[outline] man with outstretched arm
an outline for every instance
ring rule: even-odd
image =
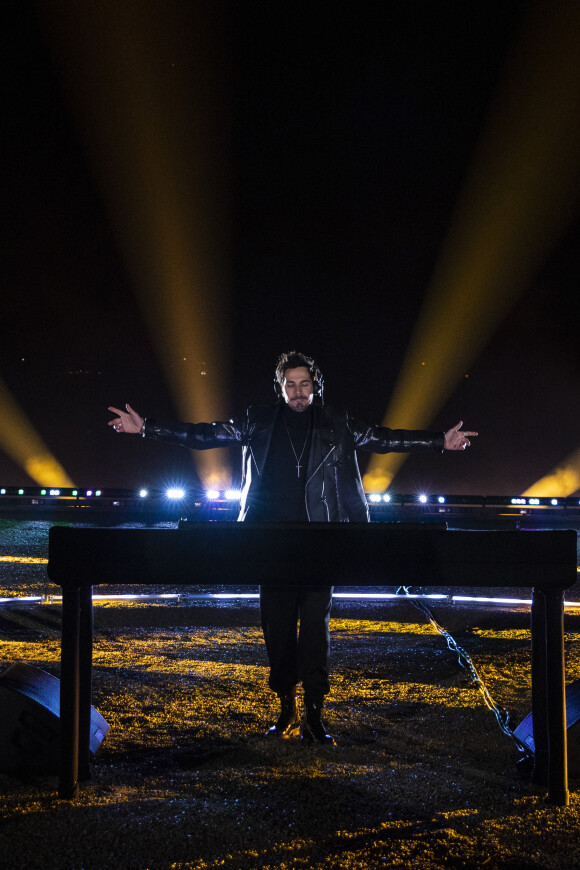
[[[274,381],[278,401],[270,406],[254,406],[227,422],[199,423],[160,423],[140,416],[128,403],[124,410],[108,407],[115,416],[108,424],[116,431],[179,444],[195,450],[240,445],[243,453],[242,497],[238,519],[256,522],[369,522],[369,512],[356,457],[356,450],[375,452],[457,451],[466,449],[477,432],[462,430],[462,421],[444,433],[419,430],[394,430],[353,419],[347,412],[323,404],[323,377],[312,358],[294,351],[280,355]],[[266,586],[260,589],[261,620],[270,667],[269,686],[280,697],[280,716],[266,734],[284,739],[302,736],[303,741],[335,745],[321,717],[324,698],[329,691],[329,622],[333,588],[324,576],[320,585]],[[304,694],[304,717],[300,713],[296,691],[301,682]],[[294,559],[298,576],[303,553],[287,554]]]

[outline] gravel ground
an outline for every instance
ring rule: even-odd
[[[442,637],[409,604],[354,604],[341,601],[335,605],[333,622],[333,684],[324,714],[338,747],[303,747],[299,741],[277,742],[261,737],[277,713],[276,700],[266,688],[267,670],[256,606],[235,604],[188,606],[103,604],[95,607],[94,704],[112,727],[93,763],[93,774],[74,801],[58,801],[54,776],[0,775],[2,828],[0,867],[63,870],[170,870],[242,870],[246,868],[467,868],[580,869],[580,780],[571,779],[571,806],[559,809],[546,803],[545,792],[524,779],[515,764],[519,756]],[[469,654],[497,704],[511,711],[514,727],[530,710],[529,637],[527,611],[438,606],[434,614]],[[60,614],[58,605],[12,606],[0,612],[0,662],[24,661],[58,675]],[[580,615],[566,614],[567,680],[580,678]]]

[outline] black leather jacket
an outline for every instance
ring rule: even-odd
[[[305,493],[307,514],[310,522],[369,522],[369,512],[356,457],[356,450],[360,449],[377,453],[443,450],[444,434],[419,430],[393,430],[383,427],[365,424],[349,417],[348,413],[325,406],[312,405],[313,431],[307,471]],[[251,506],[253,494],[258,490],[268,453],[272,434],[282,403],[271,406],[254,406],[228,422],[197,423],[157,423],[147,420],[144,429],[145,437],[176,443],[192,449],[208,449],[239,444],[243,449],[243,470],[241,507],[238,520],[244,520]]]

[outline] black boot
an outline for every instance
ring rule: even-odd
[[[321,718],[321,714],[323,703],[319,700],[311,700],[307,698],[305,701],[305,713],[301,727],[301,737],[303,742],[312,743],[318,743],[329,746],[336,746],[336,742],[330,733],[328,733],[324,724]]]
[[[266,736],[272,736],[284,739],[298,737],[300,730],[300,715],[298,707],[297,700],[295,695],[280,695],[281,709],[279,717],[276,723],[266,732]]]

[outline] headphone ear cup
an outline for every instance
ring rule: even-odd
[[[313,383],[313,395],[316,397],[321,397],[323,392],[323,377],[321,371],[316,367],[311,371],[311,375]]]
[[[273,383],[275,393],[278,399],[282,397],[282,390],[277,378],[275,376]]]

